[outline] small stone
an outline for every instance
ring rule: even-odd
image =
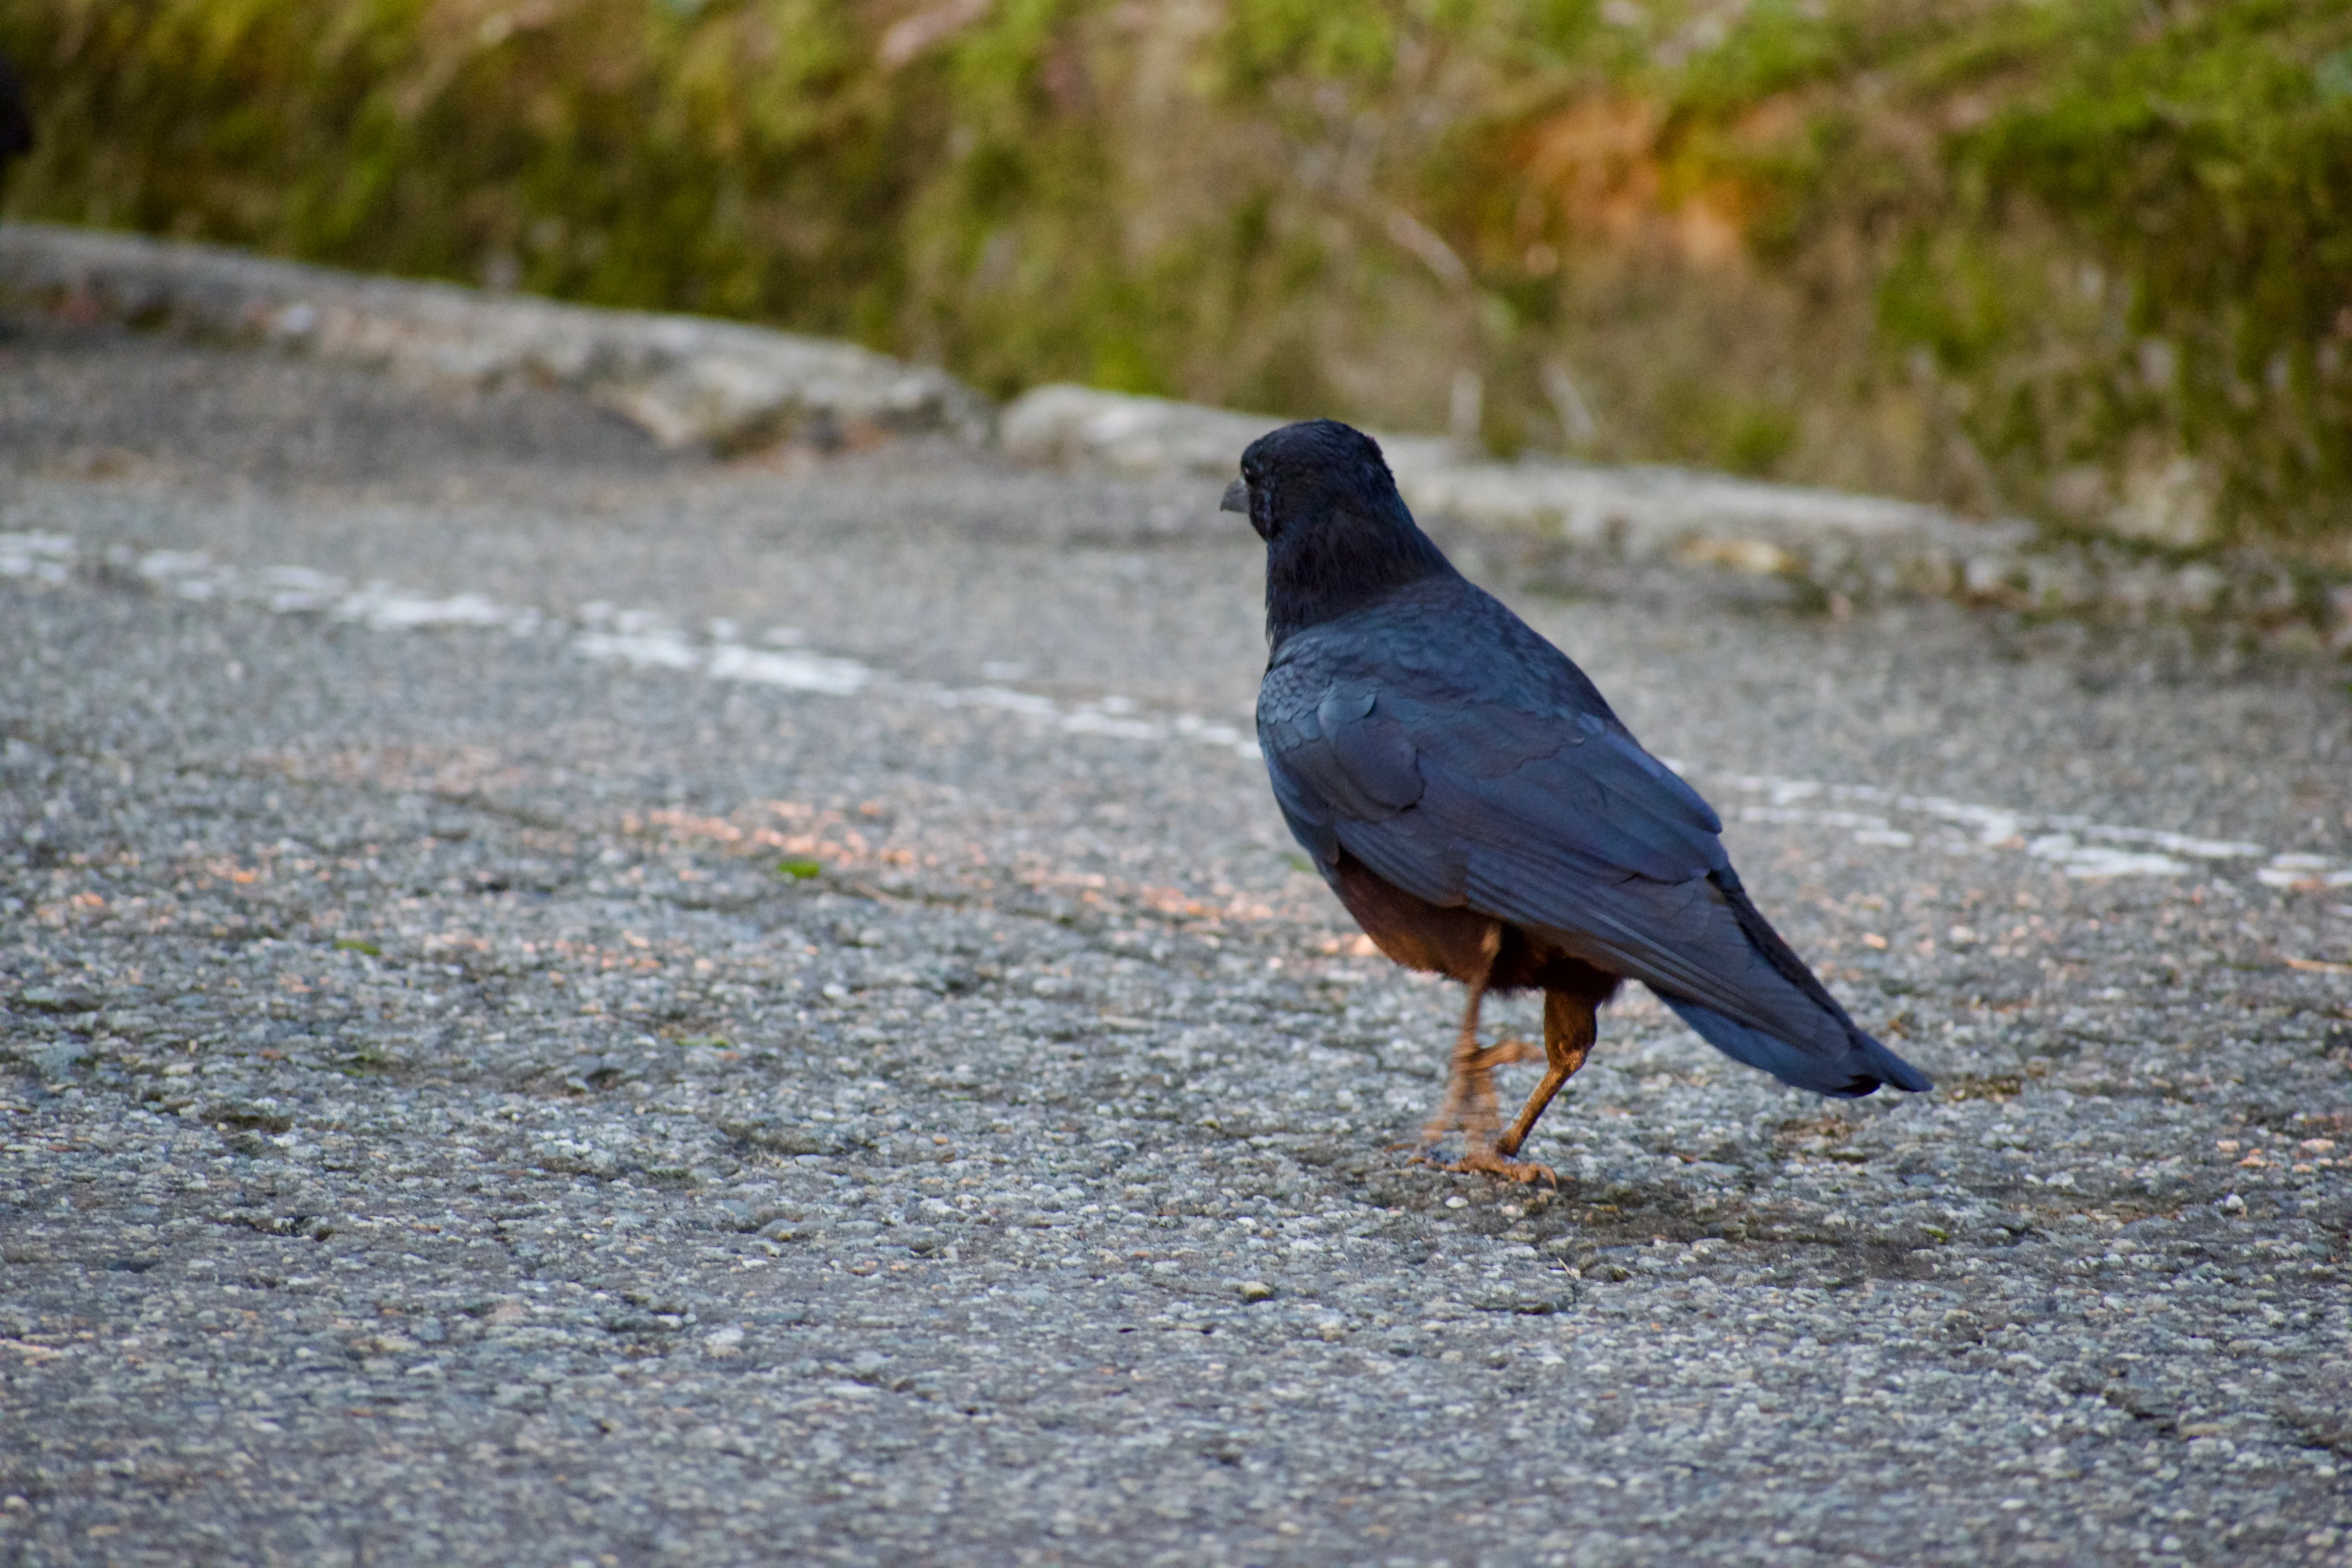
[[[23,989],[16,997],[16,1004],[25,1010],[56,1014],[90,1011],[95,1005],[79,993],[52,986],[35,986]]]
[[[33,1054],[33,1060],[45,1078],[54,1080],[68,1078],[77,1066],[89,1059],[90,1053],[87,1046],[79,1040],[67,1040]]]
[[[1274,1287],[1261,1280],[1248,1280],[1239,1283],[1238,1291],[1244,1303],[1255,1303],[1272,1299],[1276,1293]]]

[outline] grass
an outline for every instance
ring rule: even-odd
[[[0,44],[30,79],[43,142],[10,184],[10,213],[220,240],[331,263],[770,321],[942,363],[999,395],[1052,378],[1408,427],[1442,428],[1464,372],[1482,385],[1480,435],[1494,449],[1683,461],[2019,513],[2177,552],[2253,540],[2352,565],[2352,8],[2264,0],[24,0],[0,13]]]

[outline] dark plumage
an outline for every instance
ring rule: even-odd
[[[1687,784],[1644,752],[1580,668],[1490,595],[1464,578],[1413,521],[1373,440],[1342,424],[1313,420],[1272,432],[1249,447],[1224,505],[1245,513],[1266,543],[1268,667],[1259,696],[1257,726],[1275,795],[1292,832],[1372,941],[1395,962],[1454,977],[1471,987],[1448,1098],[1429,1135],[1461,1126],[1469,1143],[1464,1164],[1527,1178],[1541,1172],[1509,1159],[1594,1040],[1594,1010],[1626,979],[1639,979],[1719,1050],[1795,1086],[1834,1096],[1865,1096],[1885,1083],[1917,1092],[1930,1081],[1857,1026],[1749,900],[1719,841],[1720,818]],[[1534,1053],[1517,1042],[1480,1049],[1475,1031],[1485,991],[1544,989],[1547,1075],[1514,1125],[1497,1139],[1488,1068]]]

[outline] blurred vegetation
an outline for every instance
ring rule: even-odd
[[[44,140],[10,184],[9,213],[229,242],[331,263],[764,321],[941,363],[1000,395],[1053,378],[1408,428],[1474,421],[1492,448],[1675,461],[1899,493],[2190,549],[2256,538],[2352,563],[2352,9],[2328,0],[18,0],[0,12],[0,44],[29,79]]]

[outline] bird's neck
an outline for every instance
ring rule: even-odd
[[[1408,519],[1399,525],[1385,519],[1370,526],[1306,528],[1276,540],[1267,552],[1266,633],[1270,648],[1277,648],[1292,635],[1368,606],[1410,585],[1433,577],[1458,575],[1437,546]]]

